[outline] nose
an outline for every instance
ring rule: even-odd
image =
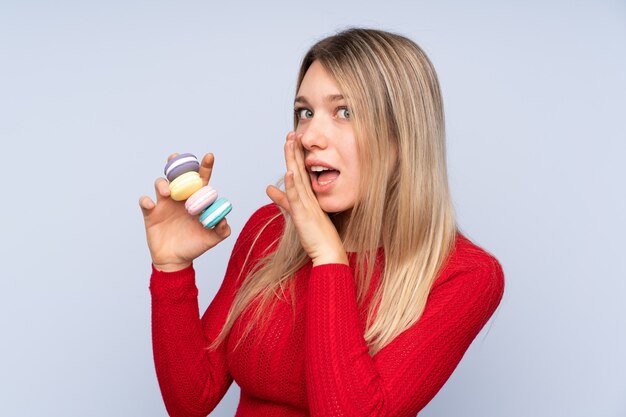
[[[321,117],[313,117],[307,121],[306,125],[300,125],[296,131],[297,134],[302,134],[301,143],[308,150],[312,150],[313,148],[324,149],[327,147],[328,142],[327,129]]]

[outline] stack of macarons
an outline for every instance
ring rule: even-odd
[[[232,205],[226,198],[219,198],[215,189],[208,185],[204,186],[199,173],[200,164],[197,158],[193,155],[189,153],[183,153],[173,158],[167,162],[164,171],[166,177],[169,182],[170,194],[171,198],[176,201],[181,201],[186,200],[185,207],[190,215],[196,215],[201,214],[199,220],[205,228],[210,229],[214,227],[232,210]]]

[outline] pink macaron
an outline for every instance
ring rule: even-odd
[[[201,188],[195,192],[187,199],[185,203],[185,207],[190,215],[196,215],[200,213],[218,199],[217,191],[208,185]]]

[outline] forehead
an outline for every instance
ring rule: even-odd
[[[306,72],[299,89],[298,94],[321,94],[326,95],[330,94],[337,95],[341,94],[340,90],[337,84],[320,62],[316,59],[311,65]]]

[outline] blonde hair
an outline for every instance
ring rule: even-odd
[[[316,59],[336,82],[350,109],[362,174],[356,202],[348,218],[341,214],[330,216],[346,246],[357,251],[355,282],[358,306],[362,305],[373,275],[377,249],[382,242],[384,254],[384,269],[369,305],[364,337],[372,357],[397,336],[418,321],[423,312],[432,286],[447,257],[452,251],[458,230],[447,178],[443,104],[437,76],[431,62],[419,46],[406,37],[384,31],[364,28],[349,28],[314,44],[303,58],[296,87],[297,92],[308,68]],[[291,289],[291,300],[295,317],[295,299],[292,285],[295,273],[310,260],[302,248],[291,217],[282,210],[264,226],[283,215],[285,225],[276,250],[261,258],[244,280],[236,295],[221,332],[207,349],[214,349],[226,338],[236,319],[255,300],[259,301],[237,347],[261,317],[260,329],[264,329],[280,295],[288,285]],[[394,150],[398,152],[395,165],[389,166],[392,161],[389,157]],[[294,128],[299,122],[294,115]],[[245,262],[249,262],[251,247]]]

